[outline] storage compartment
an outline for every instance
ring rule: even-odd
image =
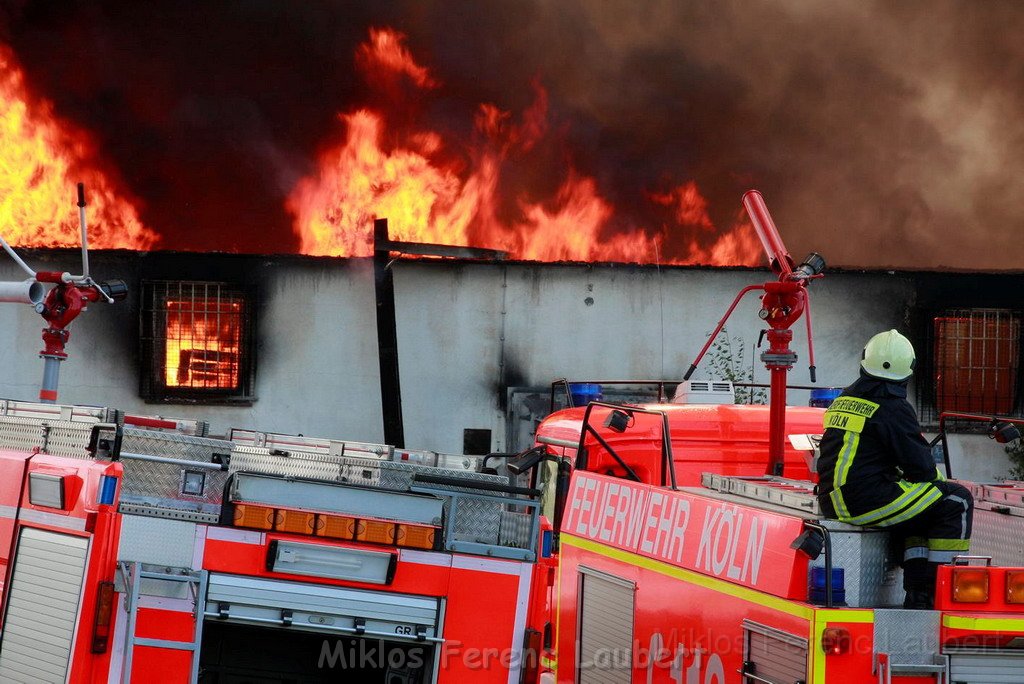
[[[432,644],[397,643],[378,639],[346,637],[214,621],[208,621],[204,628],[200,664],[199,682],[206,684],[336,684],[340,682],[355,684],[424,684],[433,681],[434,649]]]

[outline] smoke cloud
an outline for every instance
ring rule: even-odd
[[[402,94],[367,83],[356,63],[356,49],[374,27],[389,26],[407,35],[406,46],[437,82],[404,111],[407,122],[469,140],[480,103],[522,114],[536,98],[535,82],[547,90],[552,141],[509,164],[505,177],[521,193],[552,196],[570,167],[593,178],[623,223],[657,226],[663,219],[645,198],[695,180],[716,226],[734,223],[744,189],[760,188],[794,257],[819,250],[832,265],[854,268],[1021,270],[1024,266],[1024,87],[1024,7],[1014,0],[963,1],[669,0],[471,0],[329,1],[111,2],[7,1],[0,5],[0,40],[11,46],[35,95],[52,100],[56,112],[91,133],[102,155],[97,161],[137,200],[142,221],[159,234],[158,248],[276,253],[300,249],[284,202],[299,179],[315,172],[318,154],[342,136],[338,115],[363,106],[382,106]],[[680,235],[665,250],[685,250],[694,235]]]

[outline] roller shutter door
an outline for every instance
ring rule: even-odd
[[[630,684],[631,676],[635,586],[629,582],[600,573],[584,570],[580,575],[578,680],[578,684]]]
[[[87,538],[23,527],[18,543],[8,605],[0,647],[0,682],[63,683],[66,678],[74,636],[86,561],[88,542]]]
[[[744,649],[745,673],[757,676],[744,678],[744,684],[756,682],[771,682],[775,684],[802,684],[807,681],[808,659],[808,639],[744,619]]]
[[[415,641],[418,633],[428,640],[439,640],[439,601],[435,598],[323,585],[211,573],[208,583],[206,611],[207,619],[218,619],[248,623],[283,626],[287,622],[288,628],[349,634],[358,625],[367,636]]]

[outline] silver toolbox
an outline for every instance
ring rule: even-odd
[[[121,512],[197,522],[215,522],[219,520],[233,444],[228,441],[159,431],[125,427],[118,457],[124,469],[119,508]]]

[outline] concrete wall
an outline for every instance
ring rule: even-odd
[[[74,325],[60,384],[62,402],[104,404],[127,410],[210,420],[215,433],[233,426],[365,441],[383,440],[372,265],[368,260],[347,260],[191,255],[100,253],[92,255],[93,271],[99,277],[122,277],[133,287],[133,295],[120,305],[94,305]],[[394,264],[403,409],[407,447],[461,453],[464,428],[492,429],[494,450],[506,448],[506,402],[510,387],[547,387],[553,379],[680,379],[740,287],[768,279],[767,271],[674,269],[647,267],[404,261]],[[142,278],[220,280],[254,284],[258,287],[256,401],[250,406],[150,405],[138,397],[138,289]],[[905,325],[916,298],[915,280],[907,275],[838,273],[811,285],[818,385],[843,386],[856,377],[860,349],[871,333]],[[42,371],[40,331],[43,321],[26,306],[0,304],[0,397],[35,399]],[[744,364],[749,368],[761,326],[756,292],[742,302],[728,323],[728,334],[745,342]],[[78,269],[75,252],[28,252],[25,259],[41,270]],[[794,332],[799,362],[789,378],[793,384],[808,384],[806,337],[802,323]],[[0,259],[0,281],[22,278],[11,261]],[[755,382],[768,381],[760,361],[753,363]],[[793,391],[790,403],[807,403],[807,393]],[[694,377],[707,379],[706,365]]]

